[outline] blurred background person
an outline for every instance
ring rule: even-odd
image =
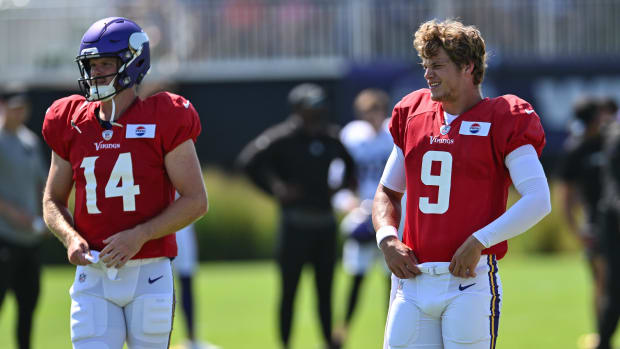
[[[346,187],[355,191],[356,183],[353,160],[338,138],[338,128],[328,122],[325,90],[315,84],[305,83],[292,88],[287,99],[293,113],[285,121],[268,129],[245,147],[239,157],[239,163],[255,184],[278,201],[281,213],[276,255],[281,277],[280,324],[280,338],[284,348],[288,349],[293,315],[293,306],[299,279],[304,265],[309,262],[314,268],[321,331],[328,348],[337,348],[341,345],[332,338],[332,286],[336,253],[337,229],[330,199],[336,191]],[[341,162],[345,173],[340,183],[330,185],[328,178],[333,162]]]
[[[574,118],[570,125],[570,135],[566,142],[566,151],[559,172],[558,194],[560,199],[568,227],[582,243],[593,279],[592,303],[597,323],[600,318],[602,305],[605,299],[605,262],[601,242],[598,207],[602,192],[601,176],[604,162],[603,151],[603,126],[607,126],[609,119],[602,109],[602,103],[598,98],[588,97],[580,100],[574,105]],[[580,341],[586,343],[598,343],[598,334],[586,334]]]
[[[196,327],[195,318],[196,312],[194,292],[194,278],[198,264],[198,247],[194,225],[193,223],[176,232],[176,238],[178,249],[177,256],[173,261],[174,270],[180,283],[181,301],[187,336],[187,342],[184,347],[187,349],[218,349],[219,347],[207,342],[200,341],[196,334]]]
[[[348,123],[340,132],[340,139],[354,159],[358,183],[358,191],[342,190],[334,198],[334,204],[338,209],[348,213],[343,219],[340,228],[346,239],[343,246],[343,267],[346,273],[351,276],[351,284],[348,293],[345,317],[343,326],[337,329],[336,335],[344,340],[348,334],[355,309],[358,302],[361,287],[365,276],[376,260],[383,261],[381,251],[377,248],[375,240],[375,231],[372,225],[371,213],[372,201],[386,162],[393,148],[393,142],[387,127],[390,100],[388,95],[384,90],[370,88],[362,91],[356,96],[353,106],[355,113],[356,119]],[[389,299],[389,290],[390,280],[386,272],[386,299]]]
[[[193,223],[176,232],[177,250],[177,255],[173,261],[173,269],[178,278],[180,284],[181,300],[181,304],[186,327],[187,339],[184,349],[219,349],[219,347],[207,342],[200,341],[196,335],[196,330],[195,315],[197,310],[195,306],[194,288],[194,278],[198,264],[198,246],[194,224]]]
[[[604,263],[605,277],[604,290],[600,302],[600,313],[598,325],[599,337],[598,349],[612,349],[611,341],[617,326],[620,315],[620,252],[620,200],[620,123],[617,117],[618,107],[614,99],[608,98],[601,102],[600,107],[602,115],[601,117],[612,121],[604,134],[604,151],[603,182],[601,212],[601,220],[599,226]]]
[[[42,149],[39,138],[24,125],[30,114],[30,104],[26,93],[7,95],[5,99],[0,95],[0,269],[2,273],[0,280],[0,308],[8,290],[13,291],[17,304],[16,341],[20,349],[31,348],[31,336],[34,312],[39,297],[41,269],[39,249],[43,236],[47,231],[41,215],[42,190],[46,180],[47,170],[44,164]]]

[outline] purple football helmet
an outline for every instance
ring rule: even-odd
[[[79,86],[86,99],[90,101],[108,100],[123,90],[141,82],[150,69],[150,63],[149,40],[147,34],[134,22],[128,19],[120,17],[108,17],[95,22],[82,37],[79,54],[76,58],[80,71],[81,77],[78,81]],[[90,75],[90,58],[115,57],[119,59],[119,67],[116,73],[98,78],[114,77],[108,85],[98,86]]]

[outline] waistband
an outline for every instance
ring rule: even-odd
[[[91,250],[92,258],[86,258],[93,263],[86,266],[94,268],[99,269],[105,272],[110,280],[115,280],[118,273],[118,269],[114,267],[108,268],[103,262],[99,260],[99,251]],[[135,259],[127,261],[123,267],[123,268],[130,267],[136,267],[169,259],[168,257],[155,257],[153,258]]]
[[[450,262],[426,262],[421,264],[416,265],[421,272],[425,274],[432,275],[440,275],[450,273],[449,268]],[[477,264],[476,268],[487,265],[487,260],[488,256],[483,254]]]

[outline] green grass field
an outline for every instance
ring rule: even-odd
[[[593,330],[593,323],[590,308],[590,279],[582,256],[578,254],[552,256],[509,255],[499,263],[504,295],[498,348],[507,349],[539,348],[558,349],[576,348],[577,337]],[[278,283],[276,266],[270,262],[214,263],[202,264],[195,284],[199,336],[226,349],[239,348],[278,348],[276,318]],[[35,348],[69,348],[69,299],[68,290],[73,277],[73,267],[45,267],[43,277],[42,296],[37,310],[33,342]],[[360,299],[360,304],[346,349],[381,348],[386,306],[386,284],[380,269],[375,268]],[[315,307],[312,275],[308,269],[302,278],[297,300],[292,340],[294,349],[318,349],[321,343]],[[8,296],[0,312],[0,335],[2,348],[15,348],[13,338],[15,305],[13,297]],[[335,325],[343,317],[348,280],[339,268],[334,291]],[[178,306],[172,339],[173,345],[184,342],[184,323]]]

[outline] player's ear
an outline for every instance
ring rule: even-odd
[[[469,62],[465,64],[464,63],[463,70],[464,72],[473,75],[474,66],[473,62]]]

